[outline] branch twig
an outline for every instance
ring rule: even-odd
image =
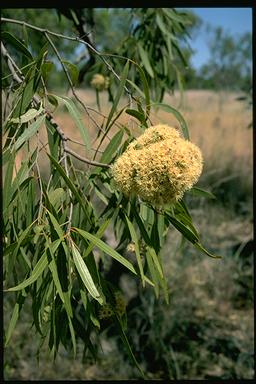
[[[20,73],[20,71],[17,65],[16,65],[2,42],[1,43],[1,51],[5,59],[7,60],[7,64],[10,70],[13,77],[19,84],[23,82],[24,81],[24,77],[17,74],[18,70]],[[65,145],[64,146],[64,152],[72,155],[81,161],[88,164],[102,167],[107,168],[111,167],[107,164],[102,163],[90,160],[79,155],[74,152],[69,148]],[[52,115],[44,108],[44,110],[46,113],[46,117],[47,119],[56,130],[58,133],[62,141],[62,143],[65,143],[68,139],[64,132],[54,119]],[[38,107],[40,104],[40,98],[37,96],[33,96],[33,100]]]
[[[104,56],[109,56],[108,54],[100,53],[97,49],[87,42],[86,42],[80,38],[76,37],[72,37],[53,32],[46,29],[40,28],[25,22],[13,19],[5,18],[1,18],[2,23],[3,22],[8,22],[21,25],[38,31],[45,34],[45,33],[49,35],[49,34],[54,36],[72,41],[78,42],[84,45],[85,45],[101,58],[102,60],[108,68],[119,81],[120,81],[120,77],[119,76],[105,58]],[[127,93],[130,97],[132,97],[131,92],[125,85],[124,88]]]
[[[65,149],[65,153],[66,152],[73,156],[79,160],[83,162],[91,165],[98,166],[104,168],[109,168],[112,167],[108,164],[106,164],[91,160],[89,160],[79,155],[75,152],[69,148],[67,146]]]

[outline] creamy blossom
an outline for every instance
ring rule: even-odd
[[[185,191],[191,188],[198,180],[202,172],[203,162],[201,151],[196,145],[181,137],[179,131],[167,125],[157,125],[147,129],[143,134],[131,143],[129,145],[126,150],[116,161],[112,167],[112,173],[116,185],[124,194],[128,196],[134,193],[146,201],[153,204],[160,205],[172,203],[181,199]]]

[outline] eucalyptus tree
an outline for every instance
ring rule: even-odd
[[[175,229],[200,252],[214,258],[203,246],[183,197],[187,193],[199,194],[213,198],[211,194],[194,186],[202,171],[202,156],[199,148],[190,142],[188,127],[181,113],[170,105],[161,103],[165,90],[174,86],[173,79],[180,76],[176,54],[182,59],[178,36],[186,31],[189,14],[171,9],[149,9],[133,11],[140,18],[131,26],[121,52],[105,52],[93,41],[87,28],[93,25],[93,10],[60,9],[57,14],[74,25],[70,31],[65,21],[62,33],[53,24],[53,10],[47,10],[51,23],[48,30],[47,19],[42,26],[39,18],[30,23],[20,18],[12,18],[10,12],[2,17],[2,36],[1,49],[4,65],[2,84],[3,104],[3,155],[4,177],[3,208],[4,270],[3,274],[5,297],[13,296],[14,304],[12,315],[5,318],[5,346],[9,343],[25,302],[31,302],[33,325],[42,342],[46,342],[56,358],[60,344],[76,353],[77,339],[83,340],[84,354],[89,352],[96,358],[99,339],[106,320],[115,325],[133,362],[144,375],[133,353],[126,334],[127,328],[125,298],[115,276],[108,273],[111,263],[119,266],[144,287],[152,287],[157,298],[162,294],[168,304],[169,294],[161,254],[169,228]],[[102,90],[109,91],[110,106],[107,113],[88,105],[80,97],[76,87],[87,75],[100,100]],[[159,107],[176,117],[179,129],[160,124],[152,127],[152,114]],[[80,135],[79,142],[66,132],[57,118],[64,108],[68,111]],[[62,76],[71,93],[69,97],[62,92],[53,89],[50,79],[54,78],[58,65],[62,70]],[[78,65],[71,61],[73,53],[84,49],[87,55],[84,63]],[[114,235],[115,245],[109,243],[109,231]],[[22,151],[23,156],[19,169],[16,161]],[[42,155],[47,159],[43,169],[41,159]],[[73,149],[72,145],[82,148],[82,152]],[[122,116],[128,117],[128,123],[123,123]]]

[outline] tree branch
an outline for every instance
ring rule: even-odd
[[[105,58],[104,56],[113,56],[113,55],[101,53],[95,48],[90,44],[86,42],[80,38],[76,37],[72,37],[53,32],[46,29],[40,28],[23,21],[7,18],[1,18],[0,20],[3,22],[8,22],[24,26],[28,26],[27,27],[38,31],[42,33],[46,33],[51,35],[54,36],[68,40],[78,42],[86,46],[91,49],[94,53],[98,55],[105,64],[107,67],[120,82],[120,78],[119,76]],[[133,98],[133,97],[130,90],[125,86],[124,85],[124,89],[129,96]],[[114,55],[117,57],[120,57],[125,58],[122,56]]]
[[[79,155],[66,146],[66,141],[70,140],[69,139],[54,119],[50,112],[44,108],[43,108],[46,114],[47,119],[56,130],[58,133],[60,137],[63,144],[63,149],[65,153],[68,153],[83,162],[88,164],[97,166],[105,168],[110,168],[110,165],[90,160]],[[13,60],[9,54],[3,43],[1,41],[1,51],[3,55],[7,62],[8,67],[14,79],[20,84],[24,81],[24,77],[22,75],[18,76],[17,72],[21,73],[20,69],[18,67]],[[33,96],[33,100],[37,106],[41,106],[41,99],[37,96]]]
[[[73,156],[79,160],[83,162],[91,165],[98,166],[104,168],[110,168],[110,165],[90,160],[87,159],[77,154],[77,153],[70,149],[71,148],[66,147],[65,149],[65,153],[66,152]]]

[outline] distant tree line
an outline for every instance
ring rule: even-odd
[[[252,85],[252,35],[248,32],[241,35],[233,35],[227,32],[221,27],[215,28],[208,28],[207,31],[209,35],[208,45],[210,50],[210,56],[208,62],[202,66],[198,71],[191,66],[185,76],[185,83],[187,88],[202,89],[237,91],[249,92]]]

